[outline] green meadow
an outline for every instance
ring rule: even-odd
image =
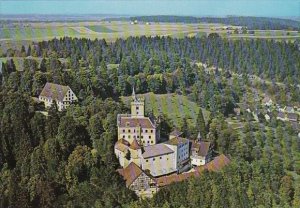
[[[175,93],[169,94],[155,94],[151,92],[145,94],[137,95],[145,98],[146,113],[153,112],[155,116],[161,115],[165,115],[175,126],[180,127],[184,118],[186,118],[188,123],[193,126],[197,125],[196,124],[197,115],[199,110],[199,106],[194,102],[190,101],[186,96],[174,94]],[[127,97],[121,97],[121,99],[127,107],[130,107],[131,96]],[[201,109],[204,115],[204,119],[207,121],[209,117],[210,112],[204,109]]]

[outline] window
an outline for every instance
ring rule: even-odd
[[[139,107],[137,105],[136,110],[139,110]]]
[[[124,140],[125,139],[125,135],[123,135]]]
[[[140,137],[143,138],[143,136]]]
[[[151,141],[151,144],[153,144],[153,141]]]
[[[146,142],[149,144],[149,141]]]
[[[130,131],[132,130],[128,129],[128,133],[132,132]]]
[[[151,139],[151,135],[149,135],[149,139]]]
[[[155,158],[153,158],[153,161],[155,161]]]
[[[162,157],[159,158],[162,159]]]
[[[153,130],[151,130],[151,133],[153,133]]]
[[[148,160],[145,161],[148,162]]]
[[[146,133],[148,133],[148,130],[145,130]]]
[[[125,129],[123,129],[123,133],[125,133]]]
[[[139,135],[137,135],[137,138],[139,138]]]
[[[128,134],[128,138],[131,138],[130,134],[129,136]]]
[[[143,142],[144,143],[145,143],[144,139]]]

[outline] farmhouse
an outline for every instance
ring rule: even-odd
[[[45,102],[44,103],[46,108],[50,108],[54,102],[57,106],[59,111],[61,111],[64,109],[65,109],[71,104],[78,101],[77,97],[76,96],[69,86],[65,86],[52,83],[46,83],[46,84],[43,89],[39,96],[39,101]]]

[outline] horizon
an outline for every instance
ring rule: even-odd
[[[239,1],[235,0],[229,0],[223,1],[219,0],[211,1],[206,0],[198,1],[192,0],[184,1],[174,0],[171,5],[169,0],[147,0],[143,1],[131,0],[115,0],[109,1],[97,0],[88,0],[84,1],[76,0],[67,0],[61,1],[53,0],[47,1],[31,0],[27,1],[21,0],[15,0],[11,1],[5,0],[0,1],[0,14],[3,16],[15,15],[13,16],[32,15],[45,15],[69,16],[76,15],[80,16],[87,15],[94,15],[129,16],[173,15],[180,16],[211,17],[242,16],[267,17],[281,18],[300,17],[300,1],[298,0],[294,1],[290,0],[285,1],[281,0],[271,1],[272,0],[254,1],[249,2],[244,0]]]

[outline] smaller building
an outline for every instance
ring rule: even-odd
[[[198,141],[191,141],[192,145],[191,150],[191,157],[190,155],[191,161],[191,165],[194,166],[200,166],[204,165],[210,161],[211,161],[212,155],[212,146],[210,142]]]
[[[78,101],[78,99],[75,94],[71,89],[69,86],[65,86],[52,83],[46,83],[46,84],[43,89],[39,96],[39,100],[45,103],[45,108],[50,108],[55,102],[57,106],[59,111],[61,111],[66,108],[71,104]]]
[[[262,100],[262,104],[268,107],[272,106],[273,104],[273,103],[272,99],[267,96]]]
[[[298,115],[295,113],[288,113],[287,116],[288,120],[292,122],[297,122],[298,118]]]
[[[286,106],[285,109],[286,112],[289,113],[295,113],[295,112],[294,108],[290,106]]]
[[[162,143],[159,144],[146,146],[143,148],[142,159],[142,169],[145,170],[149,170],[150,174],[154,176],[155,177],[168,174],[175,172],[176,172],[176,158],[173,150],[166,145]]]
[[[122,167],[127,167],[130,163],[134,162],[135,164],[139,166],[141,165],[141,161],[142,149],[138,143],[135,139],[130,143],[127,140],[123,139],[119,139],[115,144],[114,148],[116,157],[119,159],[119,162]]]
[[[152,194],[157,192],[157,188],[155,179],[148,173],[144,171],[138,166],[134,163],[132,161],[126,168],[117,170],[119,174],[123,176],[123,177],[126,182],[126,186],[130,189],[136,192],[137,195],[141,197],[143,196],[150,197],[152,196]]]
[[[276,119],[277,117],[277,119],[282,121],[286,121],[286,118],[285,113],[281,112],[278,112]]]
[[[238,116],[239,116],[241,112],[240,108],[234,108],[234,113]]]
[[[269,121],[271,119],[269,115],[267,114],[264,115],[266,121]]]
[[[176,170],[177,168],[177,173],[180,173],[190,168],[190,164],[189,147],[189,140],[178,136],[174,137],[174,135],[170,134],[170,136],[169,140],[165,143],[168,147],[174,151]],[[181,135],[181,132],[176,132],[177,134],[175,135]]]

